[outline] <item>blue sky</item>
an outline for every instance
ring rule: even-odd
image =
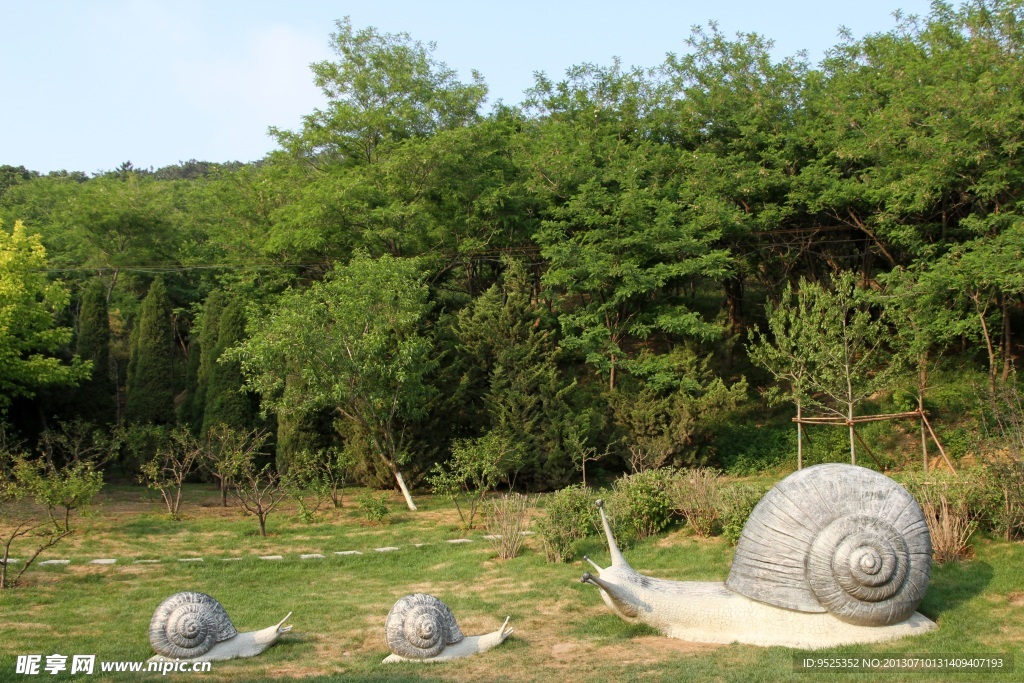
[[[836,41],[839,26],[848,27],[856,37],[893,28],[896,8],[910,14],[928,14],[926,0],[866,0],[838,3],[819,0],[619,1],[564,2],[524,0],[512,3],[393,1],[245,0],[0,0],[0,27],[5,57],[0,63],[0,164],[22,165],[41,172],[63,169],[93,173],[112,169],[129,159],[138,167],[158,167],[193,158],[211,161],[255,161],[276,147],[266,127],[297,128],[302,116],[324,103],[312,82],[308,63],[333,57],[327,45],[335,20],[349,15],[355,28],[374,26],[383,32],[409,32],[415,39],[437,42],[436,56],[468,79],[471,68],[481,72],[490,89],[489,102],[518,103],[537,70],[556,78],[575,63],[609,64],[617,55],[625,65],[655,66],[668,52],[683,53],[691,26],[715,20],[727,35],[749,30],[774,40],[779,58],[804,50],[815,64]]]

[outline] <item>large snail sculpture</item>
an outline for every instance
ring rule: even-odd
[[[151,621],[149,635],[152,647],[158,654],[149,661],[175,660],[214,661],[258,655],[275,643],[281,634],[291,630],[292,626],[284,626],[291,613],[275,625],[258,631],[239,633],[233,625],[225,610],[217,600],[204,593],[188,591],[174,594],[159,605]]]
[[[671,637],[697,642],[730,643],[811,648],[882,641],[933,630],[935,623],[915,611],[927,588],[933,548],[921,507],[907,491],[888,477],[865,468],[839,464],[823,464],[800,470],[781,481],[757,504],[743,528],[728,579],[724,583],[672,581],[640,575],[626,561],[616,544],[602,504],[598,505],[611,556],[611,567],[602,568],[587,558],[598,574],[585,573],[581,580],[598,587],[605,604],[624,619],[649,624]]]
[[[450,609],[439,599],[430,595],[417,593],[405,596],[398,600],[388,614],[385,624],[385,637],[392,654],[385,658],[382,663],[405,661],[436,662],[469,656],[489,650],[504,642],[514,631],[508,627],[508,616],[498,631],[480,636],[467,637],[463,635]]]

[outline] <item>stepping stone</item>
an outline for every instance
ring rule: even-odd
[[[313,559],[324,559],[325,555],[314,553],[312,554],[304,554],[300,555],[300,559],[306,560]]]
[[[399,548],[397,547],[389,546],[387,547],[375,548],[376,553],[377,552],[389,552],[399,550]]]
[[[22,561],[18,558],[9,558],[6,562],[6,564],[16,564]],[[0,560],[0,564],[5,564],[5,563],[1,558]]]
[[[335,551],[334,554],[339,556],[356,555],[360,555],[363,553],[356,550],[350,550],[346,551]]]
[[[283,556],[279,555],[269,555],[267,556],[259,556],[259,559],[264,560],[283,560]]]
[[[489,534],[482,537],[485,539],[491,541],[501,539],[502,537],[501,535]]]
[[[413,546],[418,548],[430,545],[429,543],[417,543],[413,544]]]
[[[459,538],[457,539],[450,539],[445,542],[452,544],[458,544],[471,543],[473,539]]]
[[[89,564],[106,565],[111,565],[116,564],[117,560],[115,559],[94,559],[89,562]]]
[[[52,560],[48,560],[40,562],[40,566],[66,565],[70,563],[70,560],[66,559],[56,559]]]
[[[199,557],[195,557],[193,558],[182,558],[178,559],[178,562],[186,563],[191,562],[203,562],[203,558]]]
[[[135,560],[132,564],[156,564],[161,562],[160,560],[152,559],[144,559],[142,560]]]
[[[520,535],[526,536],[530,536],[535,535],[535,532],[531,531],[522,531],[521,530]]]

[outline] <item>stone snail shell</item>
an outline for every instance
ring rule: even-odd
[[[879,626],[901,622],[913,613],[926,592],[930,574],[932,550],[929,531],[919,504],[903,487],[887,477],[869,469],[841,464],[826,464],[803,469],[781,481],[756,506],[742,531],[726,587],[759,602],[802,612],[829,612],[842,621],[858,625]]]
[[[467,656],[488,650],[505,641],[514,630],[507,627],[508,617],[498,631],[483,636],[465,637],[459,627],[450,609],[435,596],[418,593],[405,596],[398,600],[389,612],[385,622],[385,639],[392,654],[384,659],[383,663],[402,661],[441,661]]]
[[[151,621],[149,631],[151,645],[158,654],[152,659],[215,660],[254,656],[262,652],[275,642],[281,634],[290,630],[292,626],[282,626],[291,613],[276,625],[260,631],[239,634],[221,604],[211,596],[199,592],[187,591],[177,593],[164,600],[157,608]]]
[[[705,642],[732,642],[799,647],[816,647],[886,640],[935,628],[935,624],[915,611],[927,589],[931,563],[931,540],[921,507],[907,491],[888,477],[862,467],[828,463],[799,470],[774,486],[753,510],[741,534],[726,583],[670,581],[643,576],[630,567],[616,546],[603,509],[601,515],[612,556],[612,566],[583,576],[583,581],[598,586],[607,605],[625,618],[651,624],[674,637]]]

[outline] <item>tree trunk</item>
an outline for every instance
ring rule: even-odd
[[[797,413],[797,444],[798,470],[802,468],[802,425],[800,421],[802,414],[802,407],[799,399],[796,403]]]
[[[1009,377],[1012,367],[1012,339],[1008,300],[1010,298],[1005,294],[1000,294],[1003,320],[1003,341],[1002,345],[1003,355],[1003,366],[1001,379],[1005,382]]]
[[[257,515],[259,524],[259,532],[261,537],[266,537],[266,531],[265,527],[266,521],[266,517],[263,515]]]
[[[926,474],[929,468],[928,463],[927,441],[926,428],[924,418],[924,413],[923,396],[925,392],[927,377],[926,359],[922,359],[919,366],[918,379],[918,409],[921,416],[920,423],[923,463],[923,469]]]
[[[227,508],[228,488],[228,483],[226,478],[222,478],[220,481],[220,488],[222,507]]]
[[[415,511],[418,509],[413,500],[402,475],[396,465],[392,469],[399,487],[405,499],[407,505],[410,511]]]
[[[851,464],[856,465],[855,440],[855,427],[853,421],[853,404],[852,402],[848,404],[848,413],[849,435],[851,459]]]

